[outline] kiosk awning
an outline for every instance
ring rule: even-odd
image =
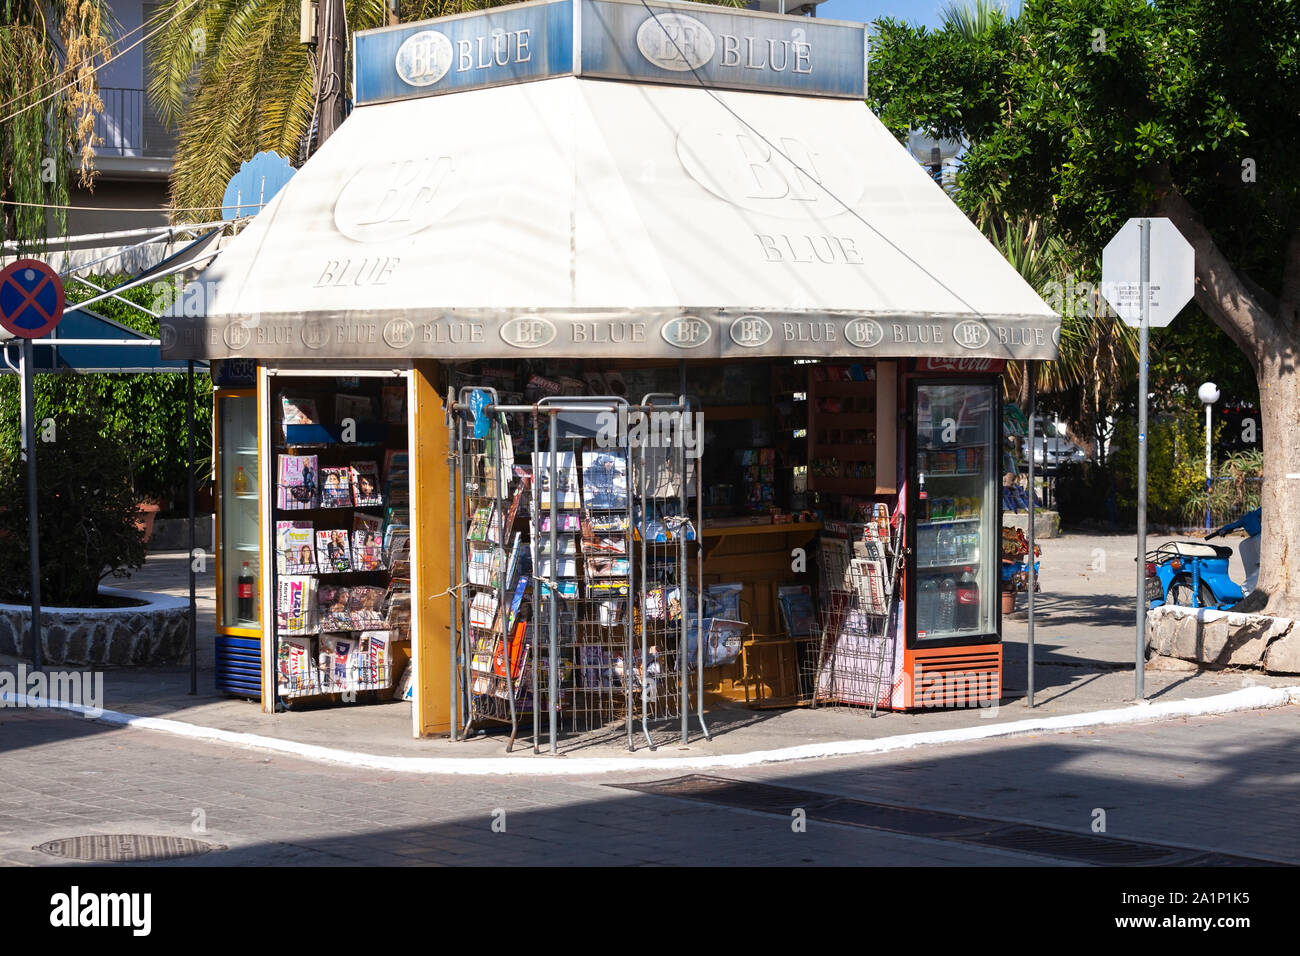
[[[1053,360],[1058,352],[1059,319],[859,100],[594,79],[572,75],[360,107],[193,285],[163,328],[164,357],[486,358],[548,356],[728,357],[941,356]]]

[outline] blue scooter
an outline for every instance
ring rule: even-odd
[[[1167,604],[1194,608],[1229,609],[1244,598],[1245,592],[1229,575],[1229,561],[1233,553],[1232,548],[1193,541],[1174,541],[1162,545],[1146,555],[1146,589],[1149,608]],[[1248,587],[1253,586],[1258,570],[1258,536],[1261,528],[1258,510],[1207,535],[1207,540],[1240,528],[1248,531],[1251,535],[1242,545],[1243,562],[1246,567]],[[1252,553],[1254,561],[1246,560]]]

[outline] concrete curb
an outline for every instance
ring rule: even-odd
[[[640,771],[692,771],[745,768],[762,764],[891,752],[922,746],[961,743],[1042,732],[1055,732],[1274,708],[1300,703],[1300,685],[1280,688],[1252,687],[1210,697],[1162,703],[1138,704],[1123,708],[895,736],[871,740],[864,739],[818,743],[738,754],[658,758],[628,757],[548,759],[525,753],[509,757],[403,757],[376,755],[203,726],[169,719],[137,716],[114,711],[95,712],[90,708],[0,691],[0,705],[60,709],[118,726],[155,731],[354,767],[405,773],[460,775],[498,775],[565,776]]]

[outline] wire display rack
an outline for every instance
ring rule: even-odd
[[[687,488],[695,471],[682,446],[650,448],[626,437],[644,412],[679,428],[691,409],[679,396],[647,396],[639,407],[615,396],[542,398],[533,405],[499,405],[493,389],[465,387],[450,402],[454,580],[453,704],[461,734],[485,723],[508,723],[510,750],[531,715],[533,751],[558,752],[560,737],[575,746],[619,735],[635,750],[637,730],[652,749],[668,737],[667,721],[679,720],[671,734],[687,740],[690,686],[687,662],[688,617],[700,611],[688,581],[689,548],[699,549]],[[702,702],[702,679],[695,695]]]
[[[868,708],[874,717],[880,704],[888,705],[895,691],[901,662],[898,596],[902,557],[902,522],[879,505],[876,520],[863,523],[826,522],[819,548],[820,620],[821,634],[816,653],[801,657],[801,685],[810,689],[812,706],[845,706],[857,709]]]

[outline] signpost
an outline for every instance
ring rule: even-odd
[[[34,358],[31,340],[49,334],[62,318],[65,302],[63,285],[58,275],[45,263],[32,259],[20,259],[0,271],[0,326],[21,340],[22,390],[21,394],[22,456],[26,460],[29,521],[29,540],[31,567],[31,626],[33,667],[41,668],[40,573],[36,472],[34,386]]]
[[[1144,700],[1146,584],[1147,419],[1149,328],[1168,326],[1194,294],[1194,250],[1170,220],[1162,218],[1129,219],[1103,251],[1102,295],[1128,325],[1140,329],[1139,407],[1138,428],[1138,515],[1135,699]]]

